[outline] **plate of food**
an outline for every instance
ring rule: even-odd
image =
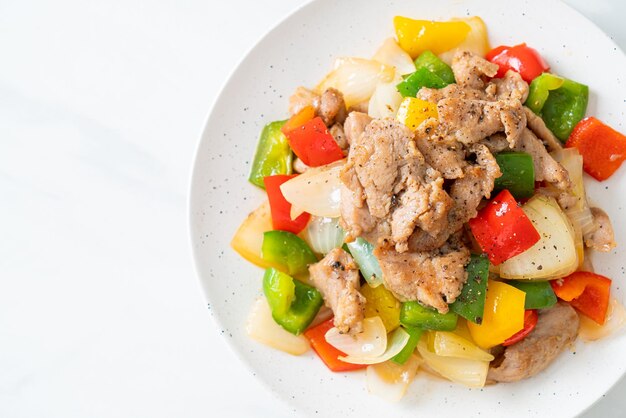
[[[626,156],[624,117],[626,57],[609,38],[585,18],[559,1],[492,3],[480,1],[400,1],[378,2],[316,0],[301,8],[268,33],[237,67],[212,108],[197,153],[190,194],[190,230],[197,270],[213,317],[239,356],[269,388],[298,411],[307,414],[363,416],[465,413],[470,416],[575,416],[593,404],[625,373],[626,361],[621,354],[626,351],[623,250],[624,170],[619,168]]]

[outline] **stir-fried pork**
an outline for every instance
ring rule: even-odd
[[[334,324],[340,332],[354,334],[362,331],[362,322],[364,315],[364,309],[365,299],[359,291],[360,285],[359,270],[351,256],[342,249],[333,249],[319,262],[309,267],[310,277],[314,285],[322,294],[327,306],[331,308],[334,314]]]
[[[349,113],[345,121],[343,126],[345,138],[348,145],[352,143],[364,132],[366,127],[373,120],[370,116],[364,113],[354,111]]]
[[[332,126],[335,122],[339,123],[343,123],[347,114],[345,103],[343,98],[343,94],[334,88],[330,88],[326,90],[320,95],[303,87],[298,87],[293,95],[289,98],[289,111],[292,115],[297,113],[307,106],[312,106],[315,110],[317,115],[321,117],[324,122],[327,126]]]
[[[443,180],[440,173],[428,166],[415,144],[412,132],[401,123],[391,119],[373,120],[367,127],[364,133],[354,140],[351,146],[347,164],[342,168],[341,179],[346,188],[342,192],[342,220],[349,237],[355,237],[372,232],[369,237],[377,245],[393,245],[400,252],[406,251],[408,238],[417,227],[435,235],[440,233],[447,227],[447,217],[452,201],[443,188]],[[350,205],[355,205],[360,209],[367,208],[372,218],[364,218]],[[349,194],[346,202],[343,198],[344,194]]]
[[[589,233],[584,236],[585,245],[598,251],[607,252],[614,248],[616,245],[614,238],[614,231],[610,220],[607,214],[601,209],[593,206],[591,209],[595,226],[594,231]]]
[[[577,335],[579,322],[578,315],[570,305],[560,301],[552,308],[540,311],[537,325],[526,338],[506,348],[500,363],[496,362],[491,367],[488,374],[488,380],[494,382],[512,382],[533,376],[543,370],[568,346],[573,343]]]
[[[470,253],[466,246],[459,240],[457,236],[453,236],[444,246],[437,250],[426,252],[413,252],[399,253],[393,250],[376,249],[374,253],[379,261],[385,285],[400,301],[413,301],[417,300],[424,305],[432,307],[443,313],[448,312],[448,303],[452,303],[460,293],[467,277],[465,266],[469,261]]]

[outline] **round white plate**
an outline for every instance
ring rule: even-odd
[[[521,417],[534,416],[574,416],[590,406],[616,382],[626,369],[626,336],[624,332],[592,344],[578,343],[574,351],[564,353],[545,371],[533,378],[514,384],[504,384],[473,390],[441,380],[418,376],[401,403],[390,404],[366,393],[364,372],[331,373],[312,352],[297,358],[263,346],[245,336],[245,321],[253,302],[261,293],[262,270],[239,257],[228,245],[240,222],[263,200],[263,192],[246,181],[261,128],[268,122],[286,118],[288,98],[298,85],[314,86],[329,69],[337,56],[370,57],[384,39],[394,35],[392,21],[394,15],[440,20],[477,14],[487,23],[492,46],[525,42],[539,50],[551,65],[553,72],[589,85],[591,93],[588,111],[624,133],[624,111],[626,107],[626,58],[616,45],[593,24],[561,2],[553,0],[500,2],[451,0],[447,1],[405,0],[383,1],[343,0],[316,0],[300,9],[267,34],[239,65],[222,91],[209,117],[197,153],[190,195],[191,237],[198,273],[211,310],[221,330],[238,354],[271,389],[298,411],[321,416],[448,416],[461,413],[465,416]],[[607,211],[613,220],[618,242],[624,242],[626,196],[618,190],[624,183],[626,169],[622,168],[613,178],[601,184],[588,179],[589,196]],[[623,302],[625,245],[610,254],[595,255],[594,261],[597,271],[614,279],[615,295]]]

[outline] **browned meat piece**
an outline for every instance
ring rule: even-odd
[[[596,227],[594,231],[584,236],[585,245],[588,247],[601,252],[608,252],[613,249],[617,245],[614,239],[614,231],[610,220],[607,214],[601,209],[596,207],[592,207],[591,210],[593,216],[593,220]]]
[[[346,137],[343,126],[339,123],[335,123],[329,130],[330,133],[333,137],[339,146],[344,152],[344,155],[346,155],[349,148],[349,143]]]
[[[439,120],[443,128],[458,141],[464,144],[472,144],[478,142],[495,133],[504,131],[511,147],[515,144],[526,124],[526,117],[521,104],[518,100],[491,102],[479,100],[453,99],[444,99],[439,101],[437,106],[439,115]]]
[[[454,182],[450,190],[450,195],[455,203],[454,207],[450,213],[450,226],[456,230],[460,229],[464,223],[473,218],[477,215],[477,208],[483,197],[489,199],[494,186],[495,179],[502,175],[498,164],[495,159],[486,146],[479,144],[475,144],[470,150],[476,154],[478,165],[471,166],[465,172],[464,177]]]
[[[344,123],[347,113],[346,107],[342,93],[333,88],[329,88],[322,93],[317,111],[317,113],[322,119],[327,126],[331,126],[335,123]]]
[[[454,203],[448,214],[448,226],[443,232],[437,235],[420,230],[412,234],[408,242],[408,247],[411,252],[428,251],[438,248],[448,239],[450,235],[460,230],[467,221],[477,215],[477,208],[483,198],[489,198],[493,189],[495,179],[502,175],[495,159],[486,146],[481,144],[476,144],[468,150],[476,155],[477,165],[468,165],[462,178],[456,179],[450,188],[449,194]]]
[[[321,117],[324,122],[327,126],[331,126],[336,122],[343,123],[347,113],[345,104],[342,93],[333,88],[329,88],[320,95],[303,87],[298,87],[293,95],[289,98],[289,113],[294,115],[307,106],[312,106],[315,110],[317,115]]]
[[[442,174],[445,179],[456,179],[463,176],[463,172],[468,163],[465,160],[465,152],[462,145],[454,141],[434,141],[429,138],[417,138],[416,143],[418,148],[423,155],[427,163]]]
[[[510,149],[509,144],[505,136],[501,133],[497,133],[479,142],[486,146],[492,154],[496,154]]]
[[[524,128],[518,142],[513,148],[515,150],[525,152],[531,155],[533,159],[536,181],[546,181],[552,184],[559,189],[566,191],[571,187],[571,183],[568,172],[557,162],[551,157],[542,142],[537,138],[533,132],[526,128]]]
[[[496,98],[499,100],[519,100],[522,104],[526,101],[529,91],[529,85],[524,81],[519,73],[518,73],[509,69],[503,78],[495,78],[491,81],[496,87]]]
[[[400,301],[418,301],[422,304],[432,307],[443,313],[448,312],[448,303],[452,303],[460,293],[467,276],[464,266],[469,262],[470,252],[455,235],[441,248],[431,252],[401,253],[391,250],[375,249],[374,254],[379,261],[385,285]]]
[[[428,88],[424,87],[419,90],[416,96],[417,98],[434,103],[438,103],[441,99],[452,98],[474,100],[495,100],[495,94],[488,94],[490,93],[482,90],[468,88],[463,88],[456,84],[452,84],[440,89]]]
[[[536,328],[522,341],[505,348],[501,363],[493,362],[488,374],[488,381],[497,382],[515,382],[533,376],[543,370],[569,345],[573,343],[577,335],[579,319],[575,311],[570,305],[559,301],[554,307],[540,311]]]
[[[538,116],[527,107],[523,107],[526,114],[528,127],[544,144],[549,151],[554,151],[559,150],[563,148],[562,144],[546,126],[542,118]]]
[[[498,65],[492,63],[479,56],[467,51],[460,51],[455,54],[451,65],[457,84],[462,87],[467,87],[475,89],[484,89],[486,85],[485,78],[495,76],[498,70]]]
[[[367,113],[355,112],[354,111],[349,113],[345,121],[343,126],[345,138],[348,145],[352,143],[364,132],[366,127],[373,120]]]
[[[340,207],[341,215],[341,225],[348,234],[347,240],[353,239],[362,235],[366,235],[368,240],[376,243],[377,237],[369,237],[369,233],[375,231],[377,227],[377,219],[370,214],[364,199],[363,190],[353,169],[350,174],[350,180],[346,177],[343,181],[348,181],[350,186],[343,184],[341,188],[341,203]]]
[[[384,243],[395,247],[398,252],[406,251],[407,246],[406,241],[416,227],[437,235],[447,227],[447,215],[452,202],[450,198],[443,189],[443,179],[437,171],[428,166],[413,140],[413,133],[404,125],[392,119],[377,119],[370,123],[363,134],[353,140],[347,162],[340,175],[343,183],[351,193],[347,201],[342,198],[342,223],[350,239],[372,230],[371,225],[371,218],[376,219],[377,227],[375,245]],[[366,207],[372,217],[364,224],[358,222],[361,212],[347,205],[355,205],[359,208]]]
[[[351,256],[342,249],[337,248],[328,253],[322,260],[315,264],[309,266],[310,277],[314,285],[322,294],[326,305],[331,308],[334,314],[334,324],[341,333],[348,333],[355,334],[362,331],[362,323],[364,316],[364,309],[365,299],[359,292],[360,285],[359,270]]]

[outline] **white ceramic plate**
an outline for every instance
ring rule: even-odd
[[[446,1],[404,0],[382,1],[346,0],[316,0],[300,9],[264,37],[240,64],[222,91],[209,118],[197,154],[190,196],[191,236],[199,276],[211,309],[223,333],[233,335],[228,340],[239,355],[272,390],[300,412],[325,416],[448,416],[461,413],[465,416],[574,416],[590,406],[616,382],[626,369],[626,337],[623,333],[593,344],[578,343],[575,352],[564,352],[546,371],[531,379],[513,384],[504,384],[473,390],[441,380],[418,377],[401,403],[389,404],[366,393],[364,373],[333,374],[312,354],[294,357],[258,344],[246,336],[244,325],[252,303],[261,293],[262,270],[239,257],[229,246],[230,239],[243,218],[262,201],[263,193],[246,181],[260,130],[267,122],[287,118],[288,97],[298,85],[314,86],[329,69],[336,56],[371,56],[384,39],[393,35],[392,17],[396,15],[444,20],[454,17],[479,15],[487,22],[492,46],[525,42],[539,50],[551,65],[554,72],[589,85],[591,92],[588,114],[595,115],[622,132],[626,97],[626,58],[611,40],[589,21],[562,3],[554,0],[497,2],[452,0]],[[625,181],[626,169],[622,168],[611,180],[601,184],[589,179],[589,196],[611,215],[619,242],[626,243],[625,218],[626,196],[618,190]],[[594,259],[597,271],[614,279],[615,295],[623,302],[625,244],[610,254],[597,255]]]

